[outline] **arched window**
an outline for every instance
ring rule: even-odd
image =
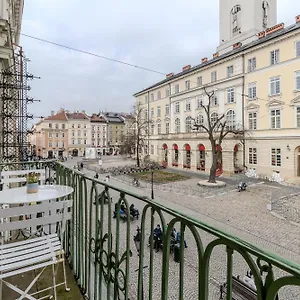
[[[218,118],[218,114],[215,112],[213,112],[210,117],[211,124],[212,126],[217,122]]]
[[[175,133],[180,133],[180,120],[181,119],[177,118],[175,120]]]
[[[229,110],[226,114],[227,129],[232,130],[234,130],[236,126],[235,116],[235,112],[233,110]]]
[[[204,118],[202,114],[198,114],[197,118],[196,119],[196,124],[199,125],[203,125],[204,123]],[[200,131],[204,129],[200,127],[200,128],[197,129],[200,130]]]
[[[186,116],[185,125],[185,131],[187,132],[191,132],[192,130],[192,119],[189,115],[187,118]]]

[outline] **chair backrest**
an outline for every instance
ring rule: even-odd
[[[30,173],[31,172],[39,173],[40,175],[40,183],[43,184],[45,183],[45,169],[32,169],[30,170],[25,170],[5,171],[1,171],[0,177],[0,181],[3,185],[3,189],[7,189],[10,188],[10,184],[14,184],[17,186],[15,187],[20,186],[21,183],[26,182],[26,175]]]
[[[71,209],[73,204],[73,200],[68,200],[56,201],[50,200],[52,201],[45,201],[39,204],[18,206],[5,209],[0,209],[0,218],[8,218],[11,220],[8,222],[0,223],[0,232],[11,231],[21,229],[30,228],[34,228],[38,226],[43,226],[60,223],[60,233],[63,234],[64,233],[66,221],[71,219],[72,213]],[[30,218],[23,218],[29,214]]]

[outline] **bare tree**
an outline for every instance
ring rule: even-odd
[[[132,154],[135,154],[135,147],[136,139],[135,132],[131,132],[126,135],[123,135],[122,138],[123,142],[121,148],[121,153],[124,154],[130,155],[130,158]]]
[[[230,134],[239,139],[243,139],[244,141],[245,132],[244,128],[239,128],[235,123],[233,124],[228,122],[225,117],[225,114],[219,115],[214,119],[211,118],[211,106],[214,100],[215,95],[215,91],[209,92],[204,88],[205,93],[208,97],[208,102],[205,106],[202,102],[201,106],[204,110],[206,118],[206,122],[199,124],[196,119],[194,126],[196,130],[204,130],[208,135],[209,140],[211,145],[212,153],[212,164],[210,170],[209,178],[208,182],[212,183],[216,183],[216,173],[218,166],[218,162],[222,157],[222,150],[221,145],[226,136]]]
[[[134,110],[133,114],[135,118],[136,119],[132,122],[131,127],[133,129],[132,133],[128,135],[129,136],[125,138],[130,140],[132,144],[135,148],[135,152],[136,156],[137,166],[140,166],[141,161],[141,157],[140,156],[142,152],[146,147],[147,143],[148,128],[151,121],[150,122],[147,115],[146,117],[146,111],[144,107],[139,103],[138,103],[134,106]]]

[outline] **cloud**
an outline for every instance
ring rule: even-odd
[[[22,28],[23,33],[38,37],[112,58],[166,73],[180,71],[182,67],[188,64],[195,65],[200,63],[202,57],[211,57],[218,45],[219,20],[218,11],[218,0],[207,1],[191,0],[157,0],[147,1],[129,0],[125,1],[115,0],[106,1],[90,0],[83,5],[83,0],[27,0],[25,4]],[[34,40],[23,36],[21,42],[26,54],[30,58],[29,71],[35,75],[41,76],[41,80],[36,80],[30,83],[32,87],[31,95],[37,99],[43,100],[40,104],[31,105],[28,110],[36,115],[48,115],[51,110],[56,110],[62,107],[69,109],[84,109],[90,113],[101,110],[129,111],[132,107],[134,93],[164,78],[164,76],[115,63]],[[279,0],[278,9],[279,15],[277,20],[290,24],[294,22],[294,9],[299,0],[289,0],[289,7],[284,0]]]

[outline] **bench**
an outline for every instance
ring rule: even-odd
[[[39,296],[41,292],[45,293],[53,289],[54,299],[57,300],[57,295],[56,288],[61,285],[65,285],[66,292],[68,291],[65,268],[64,252],[61,243],[63,239],[65,229],[66,221],[71,219],[71,214],[72,200],[44,202],[30,206],[26,205],[22,206],[11,207],[6,209],[0,209],[0,218],[8,218],[9,222],[0,223],[0,234],[7,231],[12,231],[27,228],[36,228],[43,226],[54,225],[57,231],[51,234],[3,244],[3,237],[0,247],[0,299],[2,299],[2,285],[4,284],[11,289],[20,295],[20,299],[25,299],[36,300],[35,295]],[[27,288],[23,291],[18,287],[9,282],[8,279],[13,276],[23,274],[31,271],[35,271],[35,277]],[[52,279],[49,278],[49,286],[35,293],[29,294],[31,288],[38,280],[48,266],[52,266]],[[64,279],[60,284],[56,282],[57,267],[60,262],[63,265]],[[30,215],[30,219],[26,219],[20,218],[25,215]],[[51,210],[51,215],[48,214]]]
[[[242,280],[237,277],[233,276],[232,279],[232,300],[257,300],[257,294],[256,290],[252,288],[252,287]],[[227,287],[226,283],[224,283],[220,288],[221,293],[220,298],[221,299],[226,299]]]

